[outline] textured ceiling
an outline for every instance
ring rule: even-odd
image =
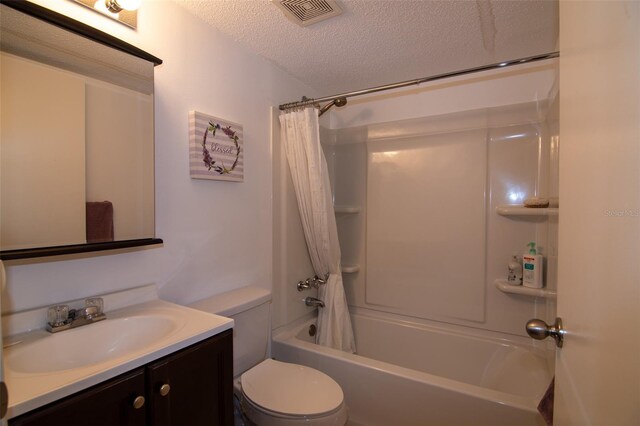
[[[284,70],[318,91],[319,95],[324,96],[512,59],[556,50],[558,37],[558,2],[542,0],[492,1],[338,0],[345,13],[337,17],[302,28],[289,21],[277,7],[268,0],[175,0],[180,4],[251,51],[268,59]]]

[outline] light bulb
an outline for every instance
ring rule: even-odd
[[[142,0],[105,0],[105,5],[108,10],[114,13],[120,12],[122,10],[127,10],[131,11],[136,10],[140,7]]]
[[[122,7],[122,9],[131,11],[136,10],[141,6],[142,0],[116,0],[118,4]]]

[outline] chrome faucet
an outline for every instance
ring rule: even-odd
[[[69,309],[68,305],[56,305],[48,309],[48,321],[46,327],[47,331],[53,333],[97,322],[106,319],[106,315],[103,312],[104,303],[102,298],[90,298],[85,300],[85,307],[77,309]]]
[[[323,301],[319,299],[312,297],[308,297],[304,300],[306,306],[311,306],[323,308],[325,307],[325,305]]]
[[[297,284],[297,290],[300,291],[306,290],[312,288],[318,288],[327,282],[330,274],[326,273],[322,279],[316,275],[312,278],[308,278],[304,281],[299,281]]]

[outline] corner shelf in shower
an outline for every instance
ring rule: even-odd
[[[345,264],[347,265],[342,265],[342,273],[355,273],[360,271],[360,265],[356,264]]]
[[[557,216],[559,212],[559,208],[536,208],[526,207],[523,205],[499,205],[496,209],[497,213],[502,216]]]
[[[556,299],[556,291],[544,288],[540,289],[526,287],[522,285],[510,285],[506,279],[499,279],[494,281],[495,286],[501,291],[505,293],[522,295],[552,299]]]
[[[361,212],[361,208],[360,206],[350,205],[338,205],[334,206],[335,215],[344,215],[357,214]]]

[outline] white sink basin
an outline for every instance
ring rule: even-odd
[[[4,350],[6,367],[18,373],[46,373],[79,368],[115,359],[127,354],[134,353],[174,333],[179,329],[180,323],[175,318],[159,315],[138,315],[120,318],[108,319],[80,327],[51,334],[33,341],[19,343]]]
[[[159,300],[154,284],[105,295],[105,306],[109,306],[111,310],[106,310],[106,320],[54,333],[48,333],[41,328],[46,317],[46,309],[42,308],[11,314],[2,319],[13,333],[4,337],[5,346],[3,354],[4,380],[11,393],[7,417],[15,417],[147,364],[233,327],[233,320]],[[137,299],[137,304],[127,303]],[[79,305],[82,300],[72,301]]]

